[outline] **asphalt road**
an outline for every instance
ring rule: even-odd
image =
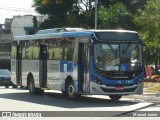
[[[113,119],[113,120],[117,117],[121,119],[121,118],[125,117],[125,119],[133,117],[137,119],[139,118],[137,117],[143,117],[143,119],[149,119],[154,116],[156,120],[158,115],[160,118],[160,95],[155,93],[145,93],[144,95],[140,95],[128,96],[124,97],[119,101],[111,101],[108,96],[83,96],[77,101],[73,101],[66,98],[59,92],[49,90],[44,93],[45,94],[41,96],[33,95],[29,94],[28,90],[23,90],[19,88],[15,89],[11,88],[7,89],[3,87],[0,87],[0,110],[1,114],[0,113],[0,118],[11,119],[23,119],[20,117],[24,117],[24,119],[28,117],[35,117],[35,115],[37,119],[40,119],[37,117],[42,117],[41,119],[43,119],[47,117],[47,119],[51,119],[53,117],[57,117],[57,119],[61,119],[61,118],[65,117],[65,120],[77,117],[79,117],[75,119],[86,119],[91,117],[96,120],[98,119],[102,120]]]

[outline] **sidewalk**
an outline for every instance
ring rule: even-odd
[[[160,91],[155,91],[147,90],[147,88],[142,89],[144,90],[143,93],[143,95],[159,95],[160,97]]]

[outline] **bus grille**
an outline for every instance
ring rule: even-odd
[[[117,91],[117,93],[126,92],[134,92],[135,91],[137,87],[133,88],[129,88],[122,90],[111,89],[103,88],[102,87],[100,88],[104,91],[102,92],[112,92],[116,93]]]

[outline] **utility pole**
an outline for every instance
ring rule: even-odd
[[[95,0],[95,29],[97,29],[97,8],[98,0]]]

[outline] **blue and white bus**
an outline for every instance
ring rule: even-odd
[[[12,44],[12,53],[11,66],[12,76],[11,78],[12,82],[19,86],[27,86],[31,94],[42,94],[46,90],[59,90],[68,97],[72,99],[77,99],[81,95],[107,95],[113,100],[119,100],[123,95],[138,94],[143,94],[143,77],[144,73],[143,56],[143,46],[142,41],[139,36],[137,32],[133,31],[123,30],[89,30],[69,28],[65,28],[59,29],[54,29],[42,30],[36,34],[32,35],[18,36],[14,36]]]

